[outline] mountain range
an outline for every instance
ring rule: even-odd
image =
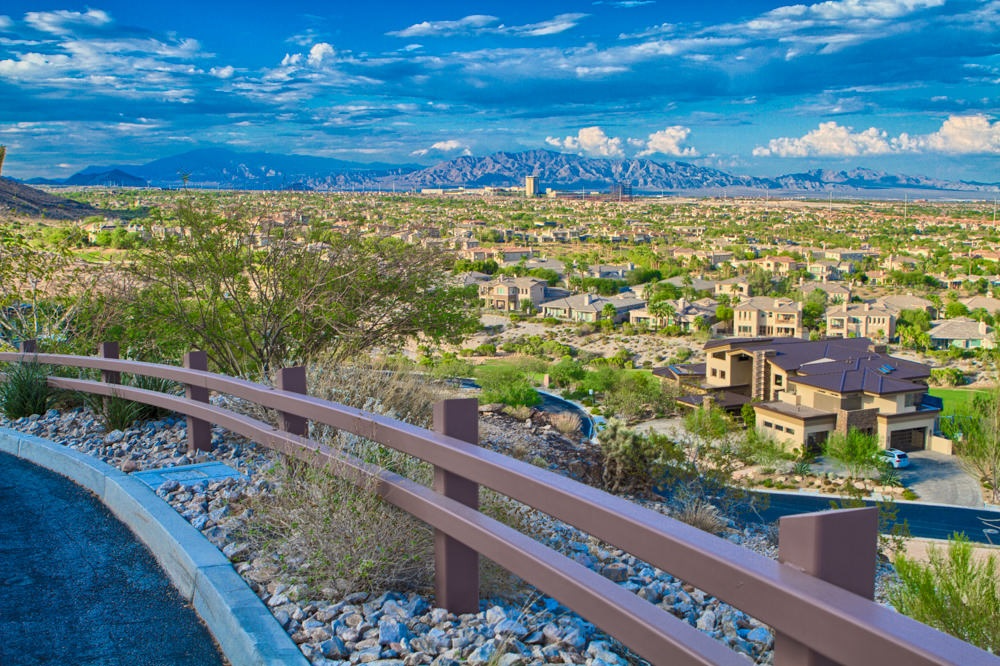
[[[993,196],[1000,191],[1000,183],[950,181],[857,168],[847,171],[815,170],[769,178],[735,175],[716,169],[680,162],[658,162],[646,159],[599,159],[545,150],[502,152],[480,157],[463,156],[428,167],[410,164],[360,163],[327,158],[258,152],[242,153],[216,148],[192,151],[140,165],[91,166],[65,180],[32,179],[31,184],[178,187],[322,191],[345,190],[410,190],[433,188],[523,187],[525,176],[535,175],[543,189],[608,191],[616,182],[632,188],[635,193],[670,193],[754,195],[860,194],[898,196],[911,191],[917,196]]]

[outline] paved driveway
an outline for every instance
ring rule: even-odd
[[[918,494],[919,501],[969,507],[984,507],[984,501],[977,480],[963,469],[957,457],[930,451],[914,451],[907,454],[911,462],[910,466],[896,470],[904,485]],[[821,456],[812,467],[813,472],[821,474],[829,472],[844,474],[844,467]]]
[[[974,477],[964,470],[957,457],[931,451],[915,451],[907,453],[912,462],[909,467],[897,470],[904,485],[916,492],[921,501],[971,507],[983,507],[984,503],[980,485]]]

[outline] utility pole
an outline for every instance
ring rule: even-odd
[[[0,145],[0,175],[2,175],[2,168],[6,153],[6,145]],[[995,210],[994,212],[994,218],[995,216]]]

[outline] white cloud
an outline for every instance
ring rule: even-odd
[[[893,150],[884,132],[873,127],[858,133],[853,132],[851,128],[839,125],[834,120],[820,124],[818,128],[799,138],[782,137],[770,140],[767,146],[758,146],[753,149],[753,156],[803,157],[816,155],[823,156],[843,156],[876,155],[889,153]]]
[[[25,21],[30,25],[38,30],[55,35],[65,35],[73,33],[74,29],[78,27],[97,28],[111,23],[111,18],[105,11],[89,9],[83,13],[64,10],[49,12],[28,12],[25,16]]]
[[[574,28],[584,18],[588,16],[587,14],[577,13],[561,14],[549,20],[537,23],[514,27],[508,29],[509,33],[525,36],[542,36],[558,34]]]
[[[4,30],[9,28],[13,26],[13,22],[8,16],[4,15],[0,15],[0,30]]]
[[[69,66],[71,60],[68,56],[56,54],[50,55],[38,53],[27,53],[19,56],[17,60],[11,59],[0,60],[0,78],[5,78],[23,81],[30,80],[46,79],[60,73]]]
[[[388,35],[398,37],[452,36],[475,32],[499,22],[498,17],[486,15],[470,15],[458,20],[450,21],[426,21],[412,25],[402,30],[387,33]]]
[[[818,128],[799,138],[782,137],[770,140],[766,146],[754,147],[753,155],[760,157],[776,156],[781,157],[881,155],[891,153],[931,152],[954,154],[1000,154],[1000,121],[992,122],[983,114],[968,116],[949,116],[938,131],[924,135],[911,135],[906,133],[890,138],[885,131],[873,127],[857,133],[832,121],[820,124]]]
[[[495,34],[534,37],[558,34],[573,28],[589,14],[577,13],[565,13],[544,21],[517,26],[507,26],[501,23],[499,18],[491,15],[470,15],[458,20],[446,21],[426,21],[412,25],[402,30],[385,33],[390,36],[406,38],[435,36],[442,37],[476,34]]]
[[[234,75],[235,71],[234,67],[230,66],[226,66],[222,67],[214,67],[209,70],[210,74],[220,79],[230,79]]]
[[[970,116],[951,116],[945,120],[940,129],[936,132],[926,135],[912,137],[905,133],[901,134],[894,142],[902,151],[927,152],[938,152],[952,154],[1000,154],[1000,121],[992,122],[983,114]]]
[[[441,155],[458,152],[462,155],[472,155],[469,146],[457,140],[453,139],[434,143],[430,148],[414,150],[411,155],[416,156]]]
[[[599,125],[580,129],[576,136],[569,136],[561,140],[556,137],[547,137],[546,141],[549,145],[593,157],[600,157],[621,158],[625,156],[622,139],[617,137],[609,137]]]
[[[690,128],[679,126],[672,126],[650,134],[646,142],[634,141],[639,145],[645,144],[645,149],[639,152],[638,156],[646,156],[660,153],[660,154],[683,157],[694,157],[699,155],[698,151],[692,147],[681,147],[691,133]]]
[[[320,42],[312,46],[308,56],[307,61],[312,67],[320,67],[325,59],[334,57],[336,52],[330,44],[324,42]]]

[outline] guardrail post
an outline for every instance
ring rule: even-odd
[[[782,517],[779,521],[779,561],[799,569],[811,575],[869,599],[873,600],[878,546],[878,509],[873,507],[820,512]],[[775,632],[774,666],[835,666],[835,662],[797,641],[794,637]]]
[[[479,557],[477,552],[439,530],[435,530],[435,592],[437,605],[457,614],[479,612]],[[433,413],[433,429],[438,433],[478,445],[479,440],[478,423],[478,399],[472,398],[443,400],[435,403]],[[434,490],[446,496],[478,510],[479,484],[441,468],[434,467]]]
[[[203,420],[188,416],[187,423],[188,453],[194,454],[198,451],[210,451],[212,447],[212,441],[211,424]],[[191,351],[184,354],[183,363],[185,368],[195,370],[208,370],[207,353],[203,351]],[[206,387],[189,384],[185,384],[185,395],[187,399],[207,403],[209,402],[209,391]]]
[[[104,358],[111,359],[118,359],[120,351],[119,342],[102,342],[99,346],[99,355]],[[119,371],[101,370],[102,381],[111,384],[121,384],[121,374]]]
[[[276,387],[280,390],[303,394],[307,393],[306,366],[297,366],[279,369],[276,379]],[[283,430],[292,434],[305,437],[308,432],[307,418],[283,412],[279,412],[281,421],[281,426]]]
[[[28,340],[24,340],[19,342],[18,347],[19,352],[23,354],[33,354],[37,353],[37,341],[33,339]]]

